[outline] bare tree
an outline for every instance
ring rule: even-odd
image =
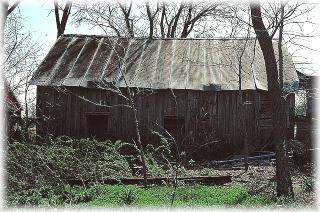
[[[283,39],[283,35],[284,19],[284,6],[285,6],[283,2],[281,2],[280,11],[280,20],[278,26],[279,24],[279,33],[278,44],[279,62],[279,79],[280,87],[283,88],[283,55],[282,48],[283,44],[282,43]],[[274,32],[276,31],[275,29]]]
[[[172,18],[169,23],[168,28],[167,37],[171,37],[171,38],[175,37],[175,32],[177,31],[178,23],[179,20],[181,16],[181,14],[185,7],[185,3],[183,2],[181,3],[180,4],[179,8],[177,12]]]
[[[154,35],[154,24],[156,16],[160,9],[159,5],[157,2],[157,6],[155,11],[153,12],[151,11],[150,4],[149,2],[146,2],[146,10],[149,22],[149,36],[151,39]]]
[[[1,39],[0,44],[2,49],[3,47],[4,31],[6,21],[8,16],[17,8],[21,1],[22,0],[18,0],[10,6],[8,2],[9,1],[2,1],[0,2],[1,12],[2,16],[0,18],[1,24],[0,28],[1,32]]]
[[[269,34],[267,28],[266,28],[262,19],[261,10],[260,4],[251,2],[250,5],[251,15],[253,27],[257,36],[264,57],[268,83],[268,89],[272,102],[272,109],[273,131],[273,139],[276,144],[276,168],[277,190],[277,195],[280,196],[284,195],[285,196],[293,197],[292,183],[289,169],[287,155],[286,157],[284,138],[284,132],[287,130],[282,126],[285,121],[285,113],[282,95],[280,84],[278,80],[278,70],[277,63],[274,51],[272,42],[272,38]]]
[[[115,4],[110,2],[105,3],[100,2],[92,4],[78,4],[74,6],[75,12],[73,15],[73,21],[78,24],[86,23],[93,27],[97,27],[103,30],[104,34],[115,34],[118,36],[141,37],[166,37],[171,38],[178,37],[185,38],[189,36],[194,32],[199,31],[214,31],[214,27],[208,27],[208,23],[212,23],[214,19],[218,23],[218,17],[221,17],[230,11],[220,3],[216,2],[201,2],[197,3],[175,2],[158,2],[152,5],[150,2],[146,1],[143,7],[136,3],[130,2],[129,4],[119,3]]]
[[[40,62],[42,51],[42,49],[38,42],[34,40],[33,33],[24,27],[22,20],[23,20],[19,10],[14,10],[16,11],[11,12],[6,19],[4,31],[4,49],[5,55],[3,59],[2,67],[4,68],[4,75],[11,89],[17,97],[19,97],[23,103],[23,108],[24,114],[23,123],[24,136],[27,140],[28,137],[29,117],[30,108],[29,105],[34,104],[35,100],[35,93],[34,88],[30,87],[29,82],[31,76]]]
[[[188,6],[187,13],[183,23],[183,26],[180,38],[186,38],[190,33],[194,27],[197,22],[203,18],[207,17],[208,16],[215,16],[218,10],[217,11],[217,7],[220,5],[216,3],[217,4],[201,5],[202,4],[197,5],[193,3],[189,3]]]
[[[32,32],[30,32],[24,27],[22,23],[22,18],[19,12],[12,14],[7,18],[7,20],[4,31],[4,44],[5,54],[3,67],[5,68],[5,75],[13,91],[17,94],[21,94],[21,87],[24,87],[25,83],[25,77],[33,71],[36,66],[41,54],[41,50],[40,46],[37,42],[33,40]]]
[[[118,4],[122,12],[124,18],[125,24],[125,26],[128,32],[130,37],[134,37],[133,25],[133,21],[130,16],[131,16],[132,2],[133,1],[131,1],[128,6],[125,4],[118,2]]]
[[[6,19],[6,17],[7,17],[16,9],[22,0],[19,0],[15,1],[12,5],[8,5],[10,4],[6,1],[2,1],[1,4],[5,11],[3,12],[5,12],[4,19],[4,23]]]
[[[105,34],[109,34],[109,30],[110,30],[115,33],[115,35],[120,37],[124,33],[122,28],[118,25],[119,21],[118,14],[118,6],[113,4],[109,2],[104,3],[106,4],[101,4],[97,3],[93,6],[91,7],[86,4],[78,4],[73,6],[76,8],[76,12],[73,16],[74,22],[77,26],[78,25],[82,23],[85,23],[91,26],[95,26],[102,30]]]
[[[57,37],[58,37],[64,33],[67,23],[69,17],[72,4],[72,1],[70,0],[67,1],[63,9],[62,10],[62,17],[60,21],[60,17],[59,10],[58,0],[54,0],[54,7],[56,23],[57,31]]]

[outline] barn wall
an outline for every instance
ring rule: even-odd
[[[250,145],[252,150],[262,148],[270,138],[271,124],[270,101],[265,92],[247,91],[243,93],[243,98],[251,102],[245,110],[240,108],[238,91],[226,91],[220,92],[189,90],[160,90],[151,92],[140,90],[135,103],[138,109],[138,114],[142,137],[144,143],[158,143],[159,139],[152,131],[156,131],[165,134],[163,129],[165,116],[176,116],[184,119],[183,134],[179,138],[180,147],[189,152],[196,150],[201,151],[201,155],[212,156],[219,156],[242,151],[246,134],[245,127],[246,127]],[[50,133],[56,136],[61,135],[69,135],[75,137],[88,137],[88,127],[87,113],[93,112],[108,113],[106,136],[112,139],[121,139],[129,141],[135,137],[135,130],[133,116],[131,109],[120,105],[129,105],[124,98],[105,90],[74,87],[63,88],[37,86],[37,116],[44,120],[37,127],[37,133],[44,135]],[[114,107],[99,106],[98,104],[119,105]],[[288,123],[289,121],[289,113],[292,108],[288,106]],[[290,106],[293,98],[289,97]]]

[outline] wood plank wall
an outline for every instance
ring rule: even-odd
[[[243,143],[245,135],[243,126],[247,126],[250,146],[252,151],[263,148],[270,139],[271,131],[271,122],[270,101],[266,92],[258,91],[244,91],[243,98],[251,103],[246,114],[241,108],[239,96],[237,91],[224,91],[220,92],[187,90],[163,90],[149,91],[140,89],[135,102],[138,109],[138,114],[142,137],[144,144],[155,144],[159,142],[159,137],[151,132],[155,131],[165,134],[163,130],[163,118],[168,115],[175,115],[185,120],[184,133],[184,138],[179,141],[180,146],[186,151],[192,151],[196,149],[203,155],[221,157],[233,153],[241,153],[243,149]],[[88,137],[88,129],[86,117],[87,112],[103,112],[108,113],[108,136],[112,139],[120,139],[129,141],[135,138],[135,131],[132,110],[126,107],[106,107],[91,103],[87,100],[100,104],[115,105],[128,105],[125,99],[109,91],[98,89],[91,89],[76,87],[59,88],[38,86],[37,91],[37,116],[40,120],[37,126],[37,133],[41,135],[51,134],[55,136],[64,135],[69,135],[73,137]],[[293,127],[293,118],[294,96],[289,94],[288,103],[288,126]]]

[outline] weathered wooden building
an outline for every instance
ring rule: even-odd
[[[3,84],[3,89],[2,89],[4,96],[3,103],[5,111],[6,126],[5,127],[8,138],[12,139],[17,140],[20,138],[21,130],[21,115],[22,109],[21,105],[17,99],[15,95],[6,81],[4,81]]]
[[[299,80],[299,90],[301,90],[305,92],[306,108],[306,118],[310,119],[315,118],[315,114],[316,114],[315,110],[316,106],[315,101],[316,103],[316,95],[318,91],[317,84],[318,79],[319,81],[319,76],[308,75],[304,73],[297,71]]]
[[[160,140],[156,132],[168,137],[164,129],[175,137],[180,147],[188,152],[197,150],[203,155],[218,156],[242,151],[244,139],[247,135],[252,150],[261,149],[270,141],[271,127],[270,101],[268,97],[266,73],[261,49],[255,39],[168,39],[124,38],[100,36],[74,35],[62,35],[56,42],[32,78],[31,83],[37,86],[37,116],[40,120],[37,129],[38,134],[68,135],[76,137],[85,137],[92,136],[130,141],[136,137],[133,113],[128,100],[128,90],[132,94],[138,113],[138,119],[144,144],[156,143]],[[290,55],[284,48],[284,89],[294,90],[299,80]],[[294,95],[288,95],[287,103],[288,128],[292,127],[292,119],[294,115]],[[244,109],[242,102],[251,103]],[[239,91],[241,88],[242,98]]]
[[[298,71],[299,84],[299,88],[296,93],[298,100],[296,106],[301,110],[296,114],[295,121],[295,134],[294,139],[299,142],[304,144],[304,148],[306,148],[308,154],[304,154],[303,156],[307,156],[310,160],[312,157],[310,155],[314,153],[315,145],[316,126],[315,121],[317,118],[316,106],[317,98],[316,98],[318,91],[317,81],[319,80],[319,76],[309,75]]]

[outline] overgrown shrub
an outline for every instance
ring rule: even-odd
[[[175,163],[175,159],[172,154],[170,149],[170,145],[166,139],[162,136],[158,145],[154,145],[148,144],[144,149],[145,161],[147,168],[149,176],[154,177],[166,177],[168,173],[167,172],[169,164]],[[125,142],[121,142],[119,145],[119,152],[124,155],[125,155],[129,162],[130,167],[135,175],[141,175],[142,164],[140,156],[139,151],[134,144]]]
[[[91,139],[74,139],[64,136],[59,138],[51,140],[46,144],[40,145],[31,144],[23,142],[16,142],[8,144],[7,149],[7,165],[6,163],[8,201],[11,202],[17,201],[16,204],[40,204],[38,197],[44,195],[38,191],[46,190],[42,185],[49,187],[53,186],[57,189],[63,190],[68,180],[87,181],[97,181],[106,178],[113,178],[128,177],[132,176],[128,162],[117,150],[117,146],[109,141],[102,142]],[[22,200],[17,197],[27,196],[31,198]]]

